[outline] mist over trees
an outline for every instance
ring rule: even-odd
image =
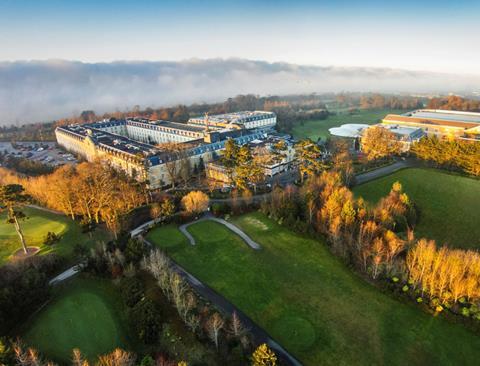
[[[99,113],[130,108],[138,104],[144,106],[174,105],[180,103],[215,102],[237,94],[278,95],[351,91],[399,93],[415,91],[421,93],[440,93],[472,91],[480,85],[480,76],[444,74],[402,70],[360,67],[356,68],[307,66],[240,59],[219,59],[201,60],[196,59],[177,62],[140,62],[85,63],[61,60],[4,62],[0,63],[0,125],[53,120],[88,110],[94,110]]]

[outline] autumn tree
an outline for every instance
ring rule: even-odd
[[[252,355],[252,366],[276,366],[277,364],[277,357],[273,351],[264,343],[257,347],[257,348]]]
[[[186,164],[183,162],[189,158],[186,155],[186,148],[185,144],[174,142],[165,142],[167,143],[158,144],[156,147],[165,152],[165,167],[171,184],[174,189],[176,184],[181,176],[182,170],[184,171],[187,169]]]
[[[209,196],[204,193],[200,191],[192,191],[184,196],[181,201],[182,206],[187,213],[192,214],[198,214],[208,209],[209,203]]]
[[[215,345],[218,351],[219,343],[219,339],[220,333],[224,326],[224,321],[220,314],[216,311],[208,320],[206,325],[207,333],[209,337]]]
[[[99,356],[96,366],[134,366],[135,364],[136,356],[132,353],[126,351],[118,348],[110,353],[105,355]]]
[[[21,220],[26,218],[25,214],[20,208],[28,201],[28,196],[24,193],[24,189],[21,185],[15,184],[0,186],[0,209],[7,211],[7,222],[13,224],[16,232],[20,240],[23,250],[26,256],[28,253],[28,249],[26,244],[24,235],[21,228],[20,223]]]
[[[237,164],[237,159],[239,151],[239,147],[234,140],[230,138],[225,142],[225,146],[222,157],[221,156],[221,161],[224,166],[226,170],[227,177],[228,177],[230,182],[233,182],[235,171]]]
[[[388,157],[401,152],[401,143],[397,139],[394,133],[383,127],[379,126],[373,126],[364,130],[361,140],[362,151],[366,154],[368,160],[375,160],[381,158]]]
[[[236,165],[235,170],[234,181],[237,188],[243,191],[248,190],[249,183],[253,183],[256,191],[256,185],[262,182],[265,176],[264,171],[264,167],[261,165],[262,161],[260,157],[254,157],[251,150],[247,145],[243,145],[239,150],[237,154]]]
[[[322,160],[322,155],[319,146],[307,138],[306,140],[301,140],[295,147],[296,151],[296,155],[299,163],[299,170],[302,182],[306,176],[311,177],[319,173],[327,167],[325,163]]]
[[[166,198],[161,202],[154,202],[151,207],[150,212],[151,217],[153,218],[155,223],[159,220],[162,220],[174,214],[175,210],[175,206],[172,200],[168,198]]]

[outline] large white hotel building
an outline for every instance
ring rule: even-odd
[[[245,144],[255,140],[262,140],[267,138],[276,124],[276,116],[273,112],[255,111],[249,111],[202,117],[190,119],[187,124],[158,120],[154,121],[142,118],[132,118],[121,120],[108,120],[80,125],[58,126],[55,132],[58,144],[67,150],[80,155],[89,161],[93,161],[99,159],[108,161],[112,166],[123,170],[136,179],[148,181],[150,188],[154,189],[171,184],[171,169],[167,169],[167,164],[180,164],[187,158],[191,167],[198,165],[202,160],[205,164],[215,159],[217,153],[224,148],[225,142],[230,138],[234,139],[238,144]],[[162,144],[172,142],[182,144],[182,154],[162,148]]]

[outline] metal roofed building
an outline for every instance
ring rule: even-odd
[[[194,125],[199,125],[212,127],[231,128],[244,128],[249,129],[267,127],[274,127],[276,124],[276,117],[275,113],[266,111],[243,111],[241,112],[235,112],[210,116],[208,115],[200,117],[190,118],[187,124]]]
[[[55,132],[58,144],[62,146],[67,150],[79,154],[89,161],[93,161],[97,159],[108,161],[113,167],[123,170],[129,175],[141,181],[148,181],[150,188],[159,188],[172,183],[170,171],[166,168],[174,164],[178,172],[187,165],[192,168],[201,162],[206,163],[213,160],[216,156],[217,152],[223,149],[226,141],[231,138],[241,145],[252,141],[265,139],[272,131],[270,126],[254,128],[229,128],[213,127],[164,121],[153,121],[142,118],[130,118],[121,120],[112,119],[80,125],[61,126],[56,128]],[[177,151],[169,151],[162,148],[162,144],[172,142],[182,147]]]
[[[480,113],[457,111],[442,110],[420,109],[400,115],[390,114],[385,117],[382,121],[383,124],[420,128],[425,131],[428,135],[451,136],[458,138],[467,138],[480,139]]]
[[[421,139],[426,134],[421,128],[415,127],[407,127],[398,125],[380,124],[375,125],[389,130],[395,135],[396,139],[402,143],[402,151],[408,151],[412,143]],[[334,136],[345,138],[353,139],[358,141],[366,130],[373,126],[364,124],[345,124],[338,127],[330,128],[329,132]]]

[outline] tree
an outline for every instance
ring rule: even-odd
[[[239,151],[239,148],[234,139],[231,138],[226,141],[225,146],[221,160],[222,163],[225,167],[227,176],[230,182],[233,182],[233,178],[237,164],[237,159]]]
[[[8,222],[14,225],[16,232],[19,237],[21,243],[25,254],[28,254],[28,251],[23,233],[20,226],[19,221],[25,218],[26,216],[23,211],[18,208],[23,205],[27,202],[29,197],[24,193],[24,189],[21,185],[15,184],[8,185],[0,186],[0,209],[7,211],[7,222]]]
[[[100,356],[96,365],[99,366],[135,366],[135,359],[136,359],[135,355],[131,353],[118,348],[109,354],[104,355]]]
[[[302,140],[295,146],[296,150],[296,154],[299,164],[299,169],[302,183],[305,176],[310,177],[315,175],[319,173],[327,167],[323,162],[321,152],[319,146],[307,138],[306,140]]]
[[[162,202],[161,207],[161,214],[163,218],[165,218],[171,216],[175,213],[175,205],[171,199],[167,198]]]
[[[252,355],[252,366],[276,366],[277,364],[277,358],[274,352],[264,343],[257,347],[257,348]]]
[[[209,196],[204,193],[200,191],[192,191],[182,198],[181,202],[184,209],[187,213],[192,214],[198,214],[204,211],[208,208],[209,204]]]
[[[72,365],[75,366],[89,366],[89,362],[85,359],[78,348],[74,348],[72,352]]]
[[[182,171],[183,160],[187,159],[185,152],[186,146],[183,144],[175,142],[168,142],[157,145],[156,147],[163,151],[167,153],[165,165],[170,182],[174,189]]]
[[[153,219],[155,224],[156,223],[157,223],[159,218],[160,218],[162,213],[161,208],[161,204],[157,202],[154,202],[151,207],[150,211],[150,215]]]
[[[229,325],[229,333],[236,338],[239,339],[247,333],[247,330],[242,323],[236,311],[234,311]]]
[[[373,126],[366,129],[363,133],[361,140],[362,150],[366,155],[368,160],[375,160],[381,158],[401,153],[401,143],[397,139],[394,133],[383,127],[379,126]]]
[[[207,333],[209,337],[215,345],[218,351],[219,342],[219,338],[220,332],[222,329],[224,325],[224,321],[220,314],[216,312],[210,317],[210,318],[207,322],[206,326],[207,330]]]

